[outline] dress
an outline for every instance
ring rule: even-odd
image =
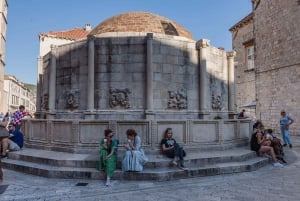
[[[100,170],[104,170],[107,175],[108,176],[112,176],[116,168],[117,159],[118,141],[117,139],[113,139],[111,144],[107,146],[107,148],[106,149],[103,145],[104,143],[104,139],[105,138],[101,139],[99,144],[100,150],[99,169]],[[106,160],[104,160],[104,156],[105,157],[110,154],[110,153],[112,149],[114,150],[114,154]]]
[[[132,150],[129,145],[127,141],[126,146],[126,150],[123,157],[122,164],[122,171],[141,171],[143,170],[143,166],[148,160],[148,159],[145,155],[143,150],[141,146],[141,139],[139,136],[135,136],[133,143],[136,148],[135,150]]]

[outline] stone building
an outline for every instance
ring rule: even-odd
[[[300,88],[300,28],[299,24],[300,12],[300,2],[297,0],[281,0],[273,1],[269,0],[265,1],[256,0],[252,0],[253,6],[252,13],[230,28],[232,34],[233,46],[233,50],[237,52],[236,63],[235,67],[236,85],[237,105],[242,106],[252,101],[256,101],[256,118],[262,120],[266,126],[274,129],[279,133],[279,124],[280,112],[283,108],[294,118],[296,123],[291,128],[291,135],[300,135],[300,104],[300,95],[297,93]]]
[[[125,131],[129,128],[135,128],[142,138],[144,147],[147,151],[158,149],[164,130],[168,127],[172,127],[178,142],[189,148],[223,148],[247,143],[250,129],[250,120],[234,120],[233,117],[236,112],[235,104],[234,77],[234,52],[227,52],[223,49],[212,47],[207,39],[195,40],[191,34],[183,27],[177,23],[164,17],[146,12],[128,12],[111,17],[92,29],[87,38],[58,46],[52,45],[49,53],[39,59],[39,75],[36,119],[25,122],[25,128],[27,146],[46,149],[81,152],[95,150],[105,128],[112,128],[120,140],[125,139]]]
[[[7,95],[4,91],[4,74],[5,60],[5,56],[6,48],[5,50],[6,42],[6,35],[7,19],[7,15],[8,7],[7,0],[0,0],[0,112],[5,112],[5,108],[4,107],[5,105],[4,100],[6,99],[6,95]]]
[[[61,45],[71,43],[78,40],[85,39],[90,31],[91,31],[91,27],[90,24],[86,24],[84,28],[78,27],[75,28],[70,30],[56,31],[51,31],[44,33],[40,33],[39,36],[40,51],[39,54],[40,57],[44,56],[48,53],[49,53],[51,49],[51,45]]]
[[[32,95],[30,91],[26,86],[26,85],[18,80],[15,76],[9,75],[5,75],[4,78],[4,91],[6,92],[7,96],[5,102],[6,103],[4,106],[4,111],[12,113],[18,109],[20,105],[24,105],[26,110],[32,114],[34,114],[36,110],[35,101],[36,100],[32,98]]]

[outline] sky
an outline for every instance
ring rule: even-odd
[[[39,33],[44,33],[50,31],[58,31],[69,30],[78,27],[84,28],[85,24],[91,24],[92,29],[105,20],[118,14],[133,11],[139,11],[150,12],[167,18],[178,23],[185,28],[194,36],[195,40],[199,40],[203,38],[209,39],[212,46],[225,48],[228,52],[232,50],[232,44],[230,28],[250,13],[252,8],[251,0],[7,0],[8,4],[7,25],[6,57],[5,74],[14,75],[22,82],[36,85],[37,79],[37,59],[39,52]]]

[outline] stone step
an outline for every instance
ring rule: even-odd
[[[144,171],[140,172],[121,172],[121,158],[122,154],[119,154],[117,169],[114,175],[114,179],[147,180],[169,180],[190,177],[203,176],[257,170],[256,169],[266,164],[269,159],[267,158],[256,157],[256,154],[247,147],[239,147],[225,150],[198,151],[188,152],[185,158],[185,165],[190,169],[186,170],[182,170],[177,167],[170,166],[170,159],[160,155],[148,155],[149,161],[144,167]],[[52,178],[81,178],[104,179],[105,175],[101,171],[97,171],[96,167],[98,163],[98,154],[80,154],[61,152],[25,148],[17,152],[10,152],[8,158],[2,159],[3,167],[14,170],[35,175]]]
[[[119,169],[116,170],[113,179],[126,180],[150,180],[163,181],[186,178],[190,177],[209,176],[223,174],[235,173],[249,171],[254,171],[268,163],[269,159],[261,157],[254,157],[244,161],[232,162],[223,162],[198,166],[194,166],[190,164],[187,164],[188,170],[183,170],[176,167],[168,167],[150,168],[146,168],[141,172],[123,172]],[[98,171],[94,168],[74,167],[65,167],[53,166],[49,165],[30,162],[6,158],[2,159],[2,163],[3,167],[9,169],[19,171],[21,172],[49,178],[84,179],[103,179],[106,177],[102,171]]]
[[[63,167],[83,167],[94,168],[98,165],[99,156],[96,154],[80,154],[61,152],[43,150],[39,150],[27,148],[17,152],[9,152],[9,159],[19,160],[24,161],[54,166]],[[199,151],[187,152],[187,156],[185,158],[185,163],[190,165],[197,166],[202,166],[207,164],[211,164],[223,162],[243,161],[255,157],[255,153],[247,148],[243,147],[244,148],[235,148],[226,150],[218,151]],[[153,168],[166,167],[170,166],[171,159],[164,156],[157,154],[159,155],[147,155],[149,162],[145,164],[144,168]],[[121,168],[121,162],[123,153],[119,153],[118,166],[116,167]]]

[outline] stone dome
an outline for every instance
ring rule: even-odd
[[[142,32],[151,33],[149,32],[155,33],[178,36],[184,37],[189,39],[194,40],[193,36],[183,27],[177,23],[164,17],[152,13],[146,12],[128,12],[126,13],[120,14],[112,17],[104,21],[97,26],[91,31],[89,35],[96,35],[109,32]]]

